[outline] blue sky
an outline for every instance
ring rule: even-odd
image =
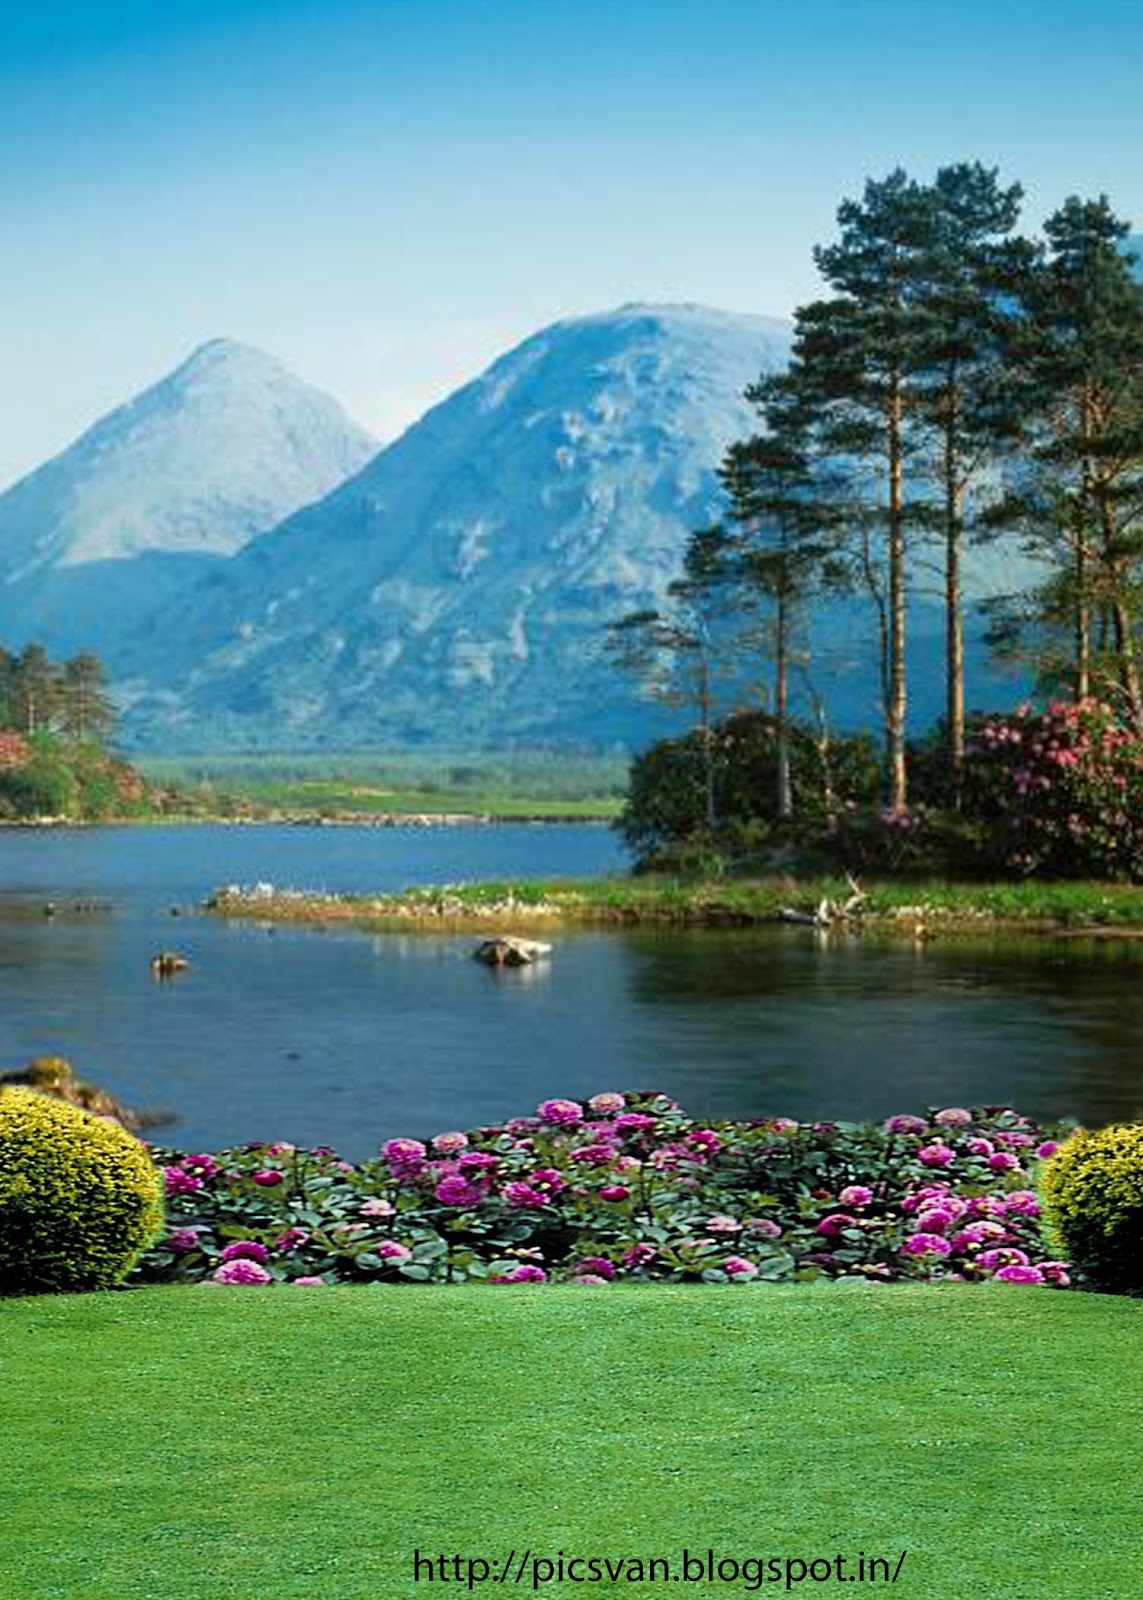
[[[634,299],[688,300],[782,314],[815,291],[811,246],[830,237],[838,201],[899,163],[922,177],[949,161],[979,158],[1026,185],[1029,229],[1068,194],[1108,192],[1120,213],[1143,223],[1143,11],[1115,0],[1083,6],[1051,0],[801,0],[457,0],[25,0],[0,0],[0,482],[62,448],[83,426],[218,333],[254,342],[340,397],[359,418],[387,438],[510,345],[549,320]]]

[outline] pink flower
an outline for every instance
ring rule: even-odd
[[[941,1110],[936,1113],[934,1120],[939,1125],[952,1128],[958,1128],[970,1126],[973,1119],[970,1111],[964,1108],[956,1107],[950,1107]]]
[[[1028,1135],[1018,1131],[1005,1130],[997,1133],[995,1139],[996,1144],[1012,1149],[1018,1149],[1029,1148],[1034,1144],[1034,1140]]]
[[[576,1273],[569,1281],[580,1286],[608,1286],[610,1280],[603,1275],[590,1273]]]
[[[617,1153],[615,1146],[609,1143],[600,1142],[574,1150],[570,1152],[570,1159],[579,1163],[594,1165],[609,1165]]]
[[[645,1244],[637,1244],[630,1248],[623,1256],[623,1264],[630,1269],[637,1269],[648,1264],[655,1258],[656,1252],[653,1247]]]
[[[997,1151],[989,1157],[987,1163],[990,1169],[995,1172],[1004,1172],[1018,1169],[1020,1164],[1017,1158],[1007,1151]]]
[[[643,1113],[632,1112],[623,1114],[617,1117],[613,1125],[615,1132],[630,1133],[647,1131],[656,1127],[656,1118]]]
[[[280,1171],[273,1169],[258,1170],[252,1174],[253,1182],[264,1187],[276,1186],[284,1181],[284,1174]]]
[[[966,1148],[971,1155],[979,1157],[988,1157],[993,1154],[995,1148],[991,1140],[983,1137],[977,1137],[967,1141]]]
[[[924,1166],[939,1168],[944,1168],[955,1162],[956,1154],[952,1148],[940,1142],[935,1142],[918,1150],[917,1158]]]
[[[944,1234],[955,1219],[952,1212],[942,1207],[935,1207],[919,1212],[916,1219],[918,1228],[923,1231]]]
[[[874,1197],[873,1190],[863,1185],[849,1185],[841,1190],[838,1196],[839,1203],[845,1206],[861,1208],[870,1203]]]
[[[567,1188],[567,1184],[558,1170],[549,1168],[538,1168],[533,1171],[528,1180],[535,1188],[553,1195],[558,1194]]]
[[[977,1265],[985,1271],[994,1272],[1003,1266],[1026,1266],[1030,1263],[1028,1256],[1018,1248],[1007,1246],[984,1251],[977,1258]]]
[[[1029,1190],[1011,1192],[1004,1197],[1005,1208],[1007,1213],[1034,1219],[1040,1216],[1040,1206],[1036,1194]]]
[[[778,1134],[791,1134],[798,1131],[800,1125],[796,1120],[784,1117],[780,1117],[770,1120],[769,1131]]]
[[[461,1173],[482,1172],[494,1171],[500,1165],[500,1158],[491,1152],[473,1151],[461,1155],[457,1163],[457,1168]]]
[[[504,1185],[503,1196],[508,1205],[516,1209],[541,1209],[549,1203],[549,1195],[537,1189],[527,1182],[517,1181]]]
[[[970,1223],[953,1237],[953,1244],[956,1249],[966,1251],[989,1241],[1004,1237],[1005,1230],[1001,1224],[988,1220]]]
[[[397,1138],[387,1141],[381,1148],[381,1154],[394,1176],[401,1177],[415,1176],[422,1170],[427,1153],[426,1148],[420,1141],[407,1138]]]
[[[710,1233],[727,1235],[736,1233],[741,1230],[741,1223],[731,1216],[723,1214],[716,1214],[708,1219],[704,1225],[705,1229]]]
[[[184,1171],[194,1174],[208,1180],[220,1170],[220,1165],[212,1155],[204,1153],[185,1156],[180,1164]]]
[[[598,1256],[583,1258],[575,1264],[574,1270],[578,1273],[583,1270],[608,1279],[614,1278],[616,1269],[615,1265],[610,1259]]]
[[[744,1224],[745,1229],[760,1236],[773,1239],[781,1238],[782,1230],[779,1224],[767,1218],[747,1218]]]
[[[467,1135],[462,1132],[446,1132],[436,1136],[431,1140],[434,1150],[441,1154],[454,1154],[467,1148],[469,1143]]]
[[[760,1268],[756,1264],[740,1256],[730,1256],[723,1264],[723,1269],[733,1280],[744,1281],[757,1277]]]
[[[936,1205],[945,1206],[949,1198],[949,1185],[944,1183],[926,1185],[904,1197],[901,1203],[901,1210],[908,1214]]]
[[[484,1191],[460,1175],[443,1178],[436,1186],[434,1193],[439,1203],[452,1207],[471,1207],[477,1205],[485,1198]]]
[[[1057,1142],[1053,1140],[1046,1140],[1037,1146],[1035,1153],[1038,1158],[1043,1159],[1048,1159],[1057,1153],[1059,1146]]]
[[[306,1275],[292,1280],[293,1286],[326,1286],[325,1279],[320,1276]]]
[[[265,1285],[272,1281],[271,1274],[256,1261],[245,1259],[228,1260],[212,1274],[214,1282],[227,1285]]]
[[[929,1255],[943,1257],[950,1254],[952,1248],[949,1242],[939,1234],[926,1232],[917,1232],[907,1237],[903,1242],[902,1249],[904,1253],[920,1256]]]
[[[627,1200],[631,1194],[631,1190],[624,1184],[609,1184],[600,1188],[598,1192],[599,1198],[608,1202],[619,1202]]]
[[[686,1143],[710,1155],[718,1154],[722,1147],[720,1137],[712,1129],[694,1129],[686,1137]]]
[[[260,1263],[268,1262],[270,1254],[265,1245],[253,1240],[242,1240],[226,1244],[221,1253],[221,1258],[223,1262],[246,1259]]]
[[[589,1108],[598,1115],[609,1116],[623,1112],[626,1104],[625,1095],[614,1092],[604,1092],[594,1095],[588,1102]]]
[[[295,1227],[286,1230],[275,1242],[275,1248],[280,1251],[286,1253],[293,1251],[308,1241],[310,1235],[306,1230]]]
[[[1061,1287],[1068,1287],[1071,1282],[1068,1263],[1055,1261],[1039,1262],[1039,1268],[1045,1281]]]
[[[825,1217],[817,1224],[816,1233],[827,1236],[838,1236],[845,1228],[856,1226],[856,1219],[851,1215],[844,1213],[835,1213]]]
[[[1028,1284],[1041,1284],[1045,1281],[1041,1270],[1037,1267],[1025,1264],[1013,1264],[999,1269],[994,1276],[994,1281]]]
[[[271,1156],[276,1157],[293,1153],[297,1147],[293,1144],[286,1141],[279,1141],[266,1146],[266,1153]]]
[[[492,1278],[491,1282],[524,1283],[542,1283],[547,1281],[547,1273],[541,1268],[534,1265],[522,1264],[510,1270],[507,1274]]]
[[[891,1116],[883,1125],[886,1132],[895,1135],[910,1135],[924,1133],[927,1129],[928,1125],[925,1120],[909,1114]]]
[[[396,1261],[408,1259],[412,1254],[412,1249],[394,1240],[382,1240],[374,1248],[374,1253],[383,1260]]]
[[[165,1241],[166,1247],[176,1254],[185,1254],[198,1248],[198,1234],[195,1228],[180,1228],[172,1231]]]
[[[578,1125],[584,1118],[583,1108],[579,1103],[566,1099],[557,1099],[543,1101],[538,1108],[538,1114],[542,1121],[552,1126],[571,1127]]]
[[[201,1190],[204,1186],[201,1178],[178,1167],[170,1166],[163,1169],[166,1194],[170,1197]]]
[[[387,1217],[392,1215],[395,1209],[392,1203],[385,1199],[373,1197],[364,1201],[360,1208],[360,1215],[368,1217]]]

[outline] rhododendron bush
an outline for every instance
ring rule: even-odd
[[[901,1115],[880,1124],[801,1124],[782,1117],[742,1122],[696,1122],[664,1095],[606,1092],[585,1102],[549,1099],[532,1115],[470,1132],[446,1131],[427,1141],[395,1137],[373,1159],[355,1166],[326,1149],[304,1150],[285,1143],[251,1145],[213,1155],[153,1151],[165,1172],[169,1232],[141,1261],[133,1281],[195,1281],[250,1287],[287,1283],[301,1286],[405,1280],[535,1283],[558,1278],[600,1288],[621,1279],[747,1283],[824,1277],[857,1280],[995,1279],[1012,1283],[1067,1286],[1068,1270],[1042,1236],[1034,1187],[1037,1166],[1057,1148],[1049,1134],[1010,1110],[946,1108],[922,1117]]]
[[[1056,702],[1042,712],[1025,707],[1009,715],[984,718],[974,730],[965,765],[964,809],[968,814],[989,824],[985,866],[1027,874],[1143,880],[1143,740],[1120,724],[1111,708],[1091,700],[1075,703]]]

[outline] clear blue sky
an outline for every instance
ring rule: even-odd
[[[55,452],[100,412],[161,374],[205,338],[224,333],[261,346],[338,396],[381,436],[389,436],[515,341],[552,319],[633,299],[682,299],[783,314],[815,290],[810,248],[831,235],[838,200],[899,163],[922,177],[948,161],[979,158],[1027,186],[1030,229],[1068,194],[1108,192],[1120,213],[1143,222],[1143,8],[1113,0],[961,0],[955,5],[919,0],[350,0],[0,0],[0,482]]]

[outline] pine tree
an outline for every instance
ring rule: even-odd
[[[113,705],[106,691],[106,681],[101,661],[93,652],[82,652],[65,663],[59,683],[59,711],[61,728],[66,737],[79,742],[103,742],[111,733],[115,721]]]
[[[27,735],[49,731],[58,709],[60,676],[59,669],[49,658],[42,646],[30,643],[15,660],[12,670],[11,710],[13,723],[17,730]]]

